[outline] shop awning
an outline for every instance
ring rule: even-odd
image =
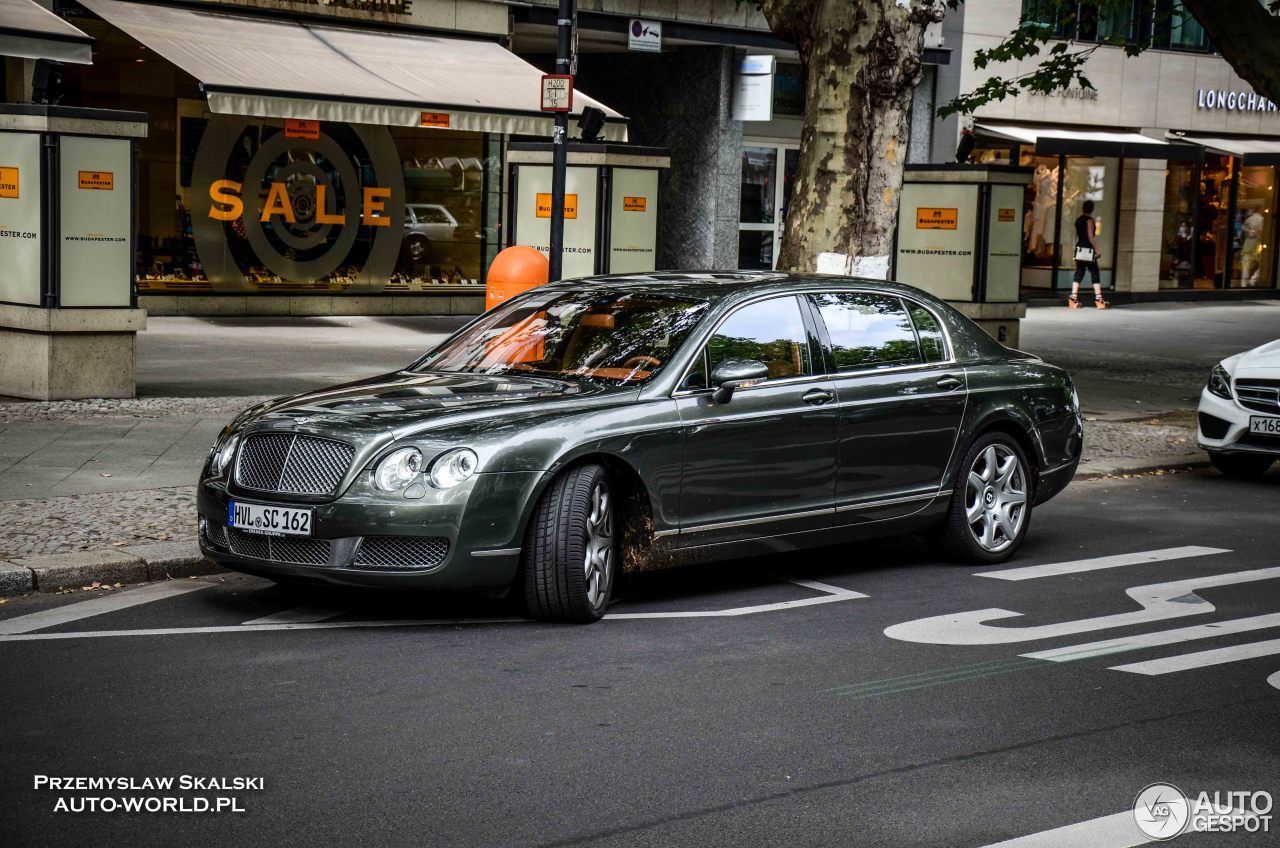
[[[1200,145],[1211,151],[1242,158],[1245,165],[1280,165],[1280,139],[1201,137],[1203,136],[1178,136],[1179,141]]]
[[[92,64],[92,38],[57,15],[32,0],[0,0],[0,55],[34,59],[47,59],[82,64]]]
[[[1162,139],[1152,138],[1135,133],[1115,131],[1088,131],[1000,124],[982,122],[975,125],[975,129],[987,135],[1035,146],[1035,153],[1049,155],[1073,155],[1180,160],[1186,159],[1195,160],[1202,158],[1202,149],[1192,144],[1171,143]]]
[[[539,111],[541,71],[492,41],[371,30],[246,15],[109,0],[83,0],[83,5],[201,82],[213,113],[413,127],[425,126],[467,131],[551,136],[553,116]],[[573,98],[574,115],[589,105],[604,110],[606,139],[626,140],[626,118],[578,91]]]

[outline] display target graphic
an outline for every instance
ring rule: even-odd
[[[322,280],[340,271],[344,276],[354,269],[366,287],[381,288],[394,270],[403,233],[404,183],[399,158],[387,128],[340,124],[332,126],[343,135],[342,144],[326,131],[317,139],[291,139],[283,132],[248,120],[218,116],[210,121],[198,147],[193,170],[192,232],[206,277],[220,290],[243,290],[257,288],[245,278],[264,270],[286,282]],[[229,223],[209,217],[212,202],[208,189],[217,179],[241,183],[240,197],[245,209],[239,220]],[[364,188],[373,186],[389,189],[382,212],[392,218],[391,226],[367,227],[361,219]],[[324,216],[340,218],[341,223],[320,222]],[[324,209],[319,208],[320,187],[324,195]],[[273,213],[262,221],[264,207]]]

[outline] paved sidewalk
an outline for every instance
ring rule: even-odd
[[[0,400],[0,597],[31,571],[5,569],[2,562],[48,556],[31,567],[51,569],[73,552],[128,552],[103,559],[121,574],[182,572],[174,563],[195,563],[194,479],[218,431],[239,411],[267,397],[294,393],[389,371],[405,364],[461,324],[458,318],[370,317],[365,318],[251,319],[153,318],[139,338],[139,399],[42,403]],[[1193,408],[1206,372],[1220,358],[1280,336],[1280,302],[1221,305],[1157,304],[1106,310],[1033,309],[1023,326],[1023,347],[1073,371],[1086,413],[1086,450],[1080,476],[1110,476],[1203,464],[1205,455],[1195,447]],[[64,579],[73,572],[47,570],[45,580]]]

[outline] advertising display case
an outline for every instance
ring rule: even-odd
[[[116,398],[134,396],[135,333],[145,325],[145,313],[137,308],[133,281],[136,197],[135,162],[137,141],[147,134],[147,114],[71,107],[0,104],[0,395],[46,400],[92,397]]]
[[[574,143],[569,147],[565,207],[563,276],[567,279],[597,274],[655,271],[659,208],[658,195],[660,171],[670,167],[670,154],[664,149],[605,144]],[[528,245],[548,255],[551,211],[551,145],[547,143],[512,143],[508,147],[508,244]]]

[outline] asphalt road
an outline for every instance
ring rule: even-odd
[[[995,571],[939,564],[921,543],[904,540],[651,575],[630,581],[608,619],[590,627],[552,626],[520,621],[501,603],[281,590],[261,580],[238,576],[156,585],[86,601],[89,594],[16,598],[0,608],[0,845],[829,846],[984,846],[1021,838],[1016,847],[1137,845],[1132,803],[1143,787],[1162,780],[1187,791],[1265,790],[1280,795],[1280,565],[1275,558],[1280,471],[1256,483],[1232,482],[1208,472],[1079,483],[1036,513],[1031,538],[1018,559]],[[36,790],[35,776],[261,776],[264,789],[193,794],[235,796],[245,813],[55,813],[57,799],[166,793]],[[1174,843],[1191,846],[1274,845],[1271,837],[1193,833]],[[1154,550],[1148,561],[1098,560]],[[1007,570],[1084,561],[1064,569]],[[734,615],[668,615],[731,610]]]

